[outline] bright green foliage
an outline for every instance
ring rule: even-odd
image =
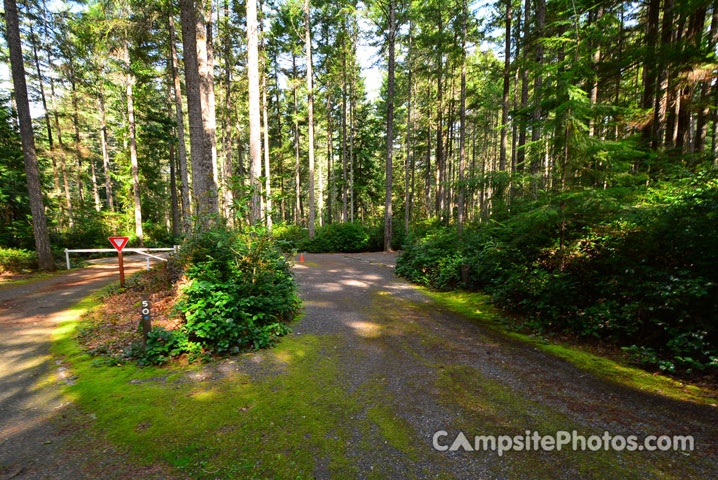
[[[26,270],[35,270],[37,267],[37,257],[36,252],[22,249],[6,248],[0,247],[0,273],[5,272],[20,272]]]
[[[315,238],[304,245],[304,250],[311,252],[358,252],[367,250],[369,243],[369,235],[367,229],[358,223],[336,223],[329,224],[317,230]]]
[[[398,263],[397,271],[414,281],[440,290],[461,287],[461,265],[468,264],[470,275],[467,287],[481,289],[491,294],[496,303],[526,315],[529,325],[539,329],[568,331],[584,336],[611,339],[623,345],[636,345],[629,350],[639,359],[671,371],[678,368],[699,369],[718,363],[718,242],[718,182],[713,171],[647,190],[640,197],[622,198],[623,191],[576,191],[547,202],[539,202],[501,222],[478,224],[467,230],[461,242],[452,228],[439,228],[430,231],[408,246]],[[562,221],[565,229],[565,248],[561,250],[560,241]]]
[[[278,246],[285,252],[289,252],[289,253],[298,251],[308,239],[308,230],[300,225],[295,225],[284,223],[273,225],[271,233],[272,237],[276,240]]]
[[[195,234],[183,247],[183,254],[189,266],[186,272],[189,283],[183,287],[177,308],[186,320],[181,332],[188,338],[187,348],[195,348],[198,344],[206,351],[219,354],[234,353],[247,348],[258,349],[272,345],[276,338],[287,333],[289,329],[284,323],[291,319],[299,304],[290,265],[269,235],[264,230],[238,234],[219,228],[207,232]],[[183,339],[169,339],[169,344],[183,344]]]
[[[147,364],[162,364],[168,361],[172,357],[184,353],[188,353],[193,357],[201,353],[201,345],[197,343],[189,342],[185,333],[181,330],[168,331],[161,327],[157,327],[148,333],[144,351],[139,353],[141,356],[140,363]]]

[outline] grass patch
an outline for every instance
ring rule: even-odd
[[[718,404],[718,392],[713,389],[684,383],[661,374],[654,374],[621,361],[607,358],[588,351],[580,346],[551,343],[545,339],[507,330],[506,326],[499,321],[501,315],[497,308],[490,304],[488,296],[482,293],[461,291],[439,292],[420,287],[423,293],[448,309],[478,321],[488,327],[498,331],[509,337],[529,344],[541,350],[562,358],[581,369],[611,382],[680,400],[712,405]]]

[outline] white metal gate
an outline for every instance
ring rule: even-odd
[[[161,261],[166,261],[168,260],[159,256],[150,254],[149,252],[171,252],[176,253],[180,246],[175,244],[172,248],[124,248],[122,252],[134,252],[146,257],[147,263],[147,270],[150,270],[150,258],[154,258]],[[116,253],[117,249],[65,249],[66,264],[68,271],[71,267],[70,260],[70,253]]]

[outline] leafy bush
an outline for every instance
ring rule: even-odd
[[[38,266],[36,252],[22,249],[10,248],[0,248],[0,273],[5,272],[19,273],[24,271],[37,270]]]
[[[154,327],[148,334],[144,351],[142,354],[141,363],[150,364],[161,364],[165,363],[172,357],[185,352],[195,356],[201,353],[201,344],[194,342],[189,342],[186,333],[181,330],[168,331],[161,327]]]
[[[296,287],[290,265],[267,231],[259,230],[243,233],[236,233],[218,227],[213,230],[193,236],[182,248],[182,254],[187,267],[185,272],[188,282],[182,289],[176,308],[185,320],[182,330],[188,342],[182,348],[199,344],[207,351],[220,354],[235,353],[245,348],[262,348],[272,345],[276,338],[287,333],[290,329],[285,325],[299,306],[299,300],[295,292]],[[180,339],[176,339],[179,345],[183,345]]]
[[[384,248],[384,222],[379,222],[368,228],[369,239],[366,251],[382,251]],[[407,240],[404,227],[403,218],[394,216],[392,228],[392,249],[397,250],[402,249]]]
[[[679,183],[647,190],[642,197],[619,201],[622,192],[572,191],[552,201],[513,206],[518,211],[502,222],[493,221],[467,227],[460,242],[453,228],[432,226],[408,244],[397,262],[397,272],[415,282],[439,289],[457,288],[461,283],[461,265],[468,264],[470,273],[469,287],[484,289],[499,304],[524,314],[531,325],[539,328],[573,332],[578,335],[607,339],[628,347],[635,358],[669,371],[704,369],[718,365],[718,202],[718,180],[713,173],[705,173]],[[562,220],[565,224],[565,244],[562,252],[559,238]]]
[[[456,257],[460,255],[460,248],[457,235],[453,229],[440,227],[436,231],[426,234],[420,241],[407,244],[403,253],[398,260],[396,269],[398,273],[417,283],[439,289],[448,289],[457,287],[460,274],[460,264],[456,265]]]
[[[355,252],[367,251],[369,243],[369,235],[366,229],[358,222],[352,223],[337,223],[327,224],[317,229],[313,240],[308,240],[302,247],[305,251],[316,253]]]
[[[302,248],[304,244],[308,241],[308,230],[300,225],[293,225],[284,223],[281,223],[273,225],[271,233],[272,237],[276,240],[278,247],[283,251],[289,253],[295,252]]]

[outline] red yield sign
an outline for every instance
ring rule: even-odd
[[[124,274],[124,269],[122,249],[125,247],[130,237],[108,237],[108,239],[112,245],[118,252],[118,258],[120,278],[120,285],[124,286],[125,281]]]
[[[126,245],[129,239],[129,237],[108,237],[108,239],[114,248],[119,252],[123,251],[122,250]]]

